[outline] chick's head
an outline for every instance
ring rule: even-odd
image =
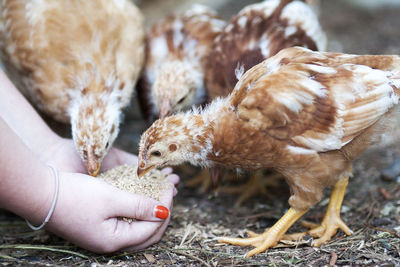
[[[118,135],[119,129],[119,125],[121,118],[121,107],[118,102],[118,98],[114,92],[105,92],[99,92],[83,94],[75,98],[71,106],[70,111],[72,131],[72,136],[77,150],[81,158],[85,164],[88,172],[91,176],[96,176],[100,170],[102,161]]]
[[[199,69],[197,68],[191,63],[185,60],[175,60],[171,61],[167,61],[160,66],[153,86],[153,96],[159,113],[159,117],[162,118],[178,111],[184,110],[188,109],[194,105],[199,103],[203,100],[204,96],[203,76]]]
[[[185,113],[180,113],[176,115],[157,120],[153,124],[141,137],[138,159],[138,175],[139,177],[154,167],[173,166],[188,162],[194,165],[204,167],[209,167],[211,163],[208,156],[213,150],[212,141],[213,137],[212,128],[212,123],[205,122],[203,116],[195,111],[190,111]]]
[[[192,145],[187,135],[184,130],[184,127],[180,118],[176,116],[171,116],[155,121],[153,124],[141,137],[138,159],[138,175],[139,177],[153,168],[157,168],[169,165],[178,165],[186,161],[192,151]]]

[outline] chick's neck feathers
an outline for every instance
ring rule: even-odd
[[[225,115],[231,113],[234,109],[230,102],[230,98],[217,98],[203,109],[198,108],[184,114],[182,121],[187,128],[187,132],[186,136],[191,143],[191,153],[187,161],[194,165],[197,165],[203,167],[210,167],[214,165],[213,157],[219,153],[215,151],[214,146],[216,135],[215,137],[215,132],[220,126],[220,122],[227,118]]]

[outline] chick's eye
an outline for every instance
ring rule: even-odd
[[[156,157],[160,157],[161,156],[161,152],[159,151],[155,151],[151,152],[151,155]]]
[[[110,147],[109,146],[109,142],[106,143],[106,148]]]
[[[176,103],[178,104],[182,104],[185,99],[185,97],[183,97]]]

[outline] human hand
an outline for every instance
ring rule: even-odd
[[[58,137],[55,141],[50,144],[49,147],[44,150],[40,156],[43,161],[48,163],[56,167],[61,171],[70,172],[87,173],[85,166],[75,149],[73,141],[69,139]],[[109,151],[103,160],[101,172],[117,166],[125,164],[132,165],[138,165],[138,160],[137,156],[119,149],[113,147]],[[168,178],[175,184],[179,183],[179,178],[176,174],[172,174],[172,168],[166,168],[162,170],[169,175]]]
[[[73,140],[65,138],[57,137],[49,144],[47,148],[40,153],[40,158],[45,162],[47,162],[57,167],[61,171],[72,172],[87,173],[86,168],[84,164],[78,154],[75,148]],[[134,155],[121,150],[116,148],[111,148],[108,153],[105,157],[102,164],[102,171],[109,169],[116,166],[125,164],[132,165],[137,165],[137,157]]]
[[[144,196],[130,194],[122,191],[98,179],[93,178],[87,175],[60,172],[59,197],[53,214],[46,227],[47,229],[79,246],[98,253],[106,253],[124,249],[141,249],[159,241],[168,224],[170,217],[164,220],[156,217],[155,208],[161,205],[171,210],[175,187],[171,185],[170,189],[165,191],[160,202]],[[137,219],[130,224],[120,219],[120,217],[127,217]],[[169,180],[177,183],[176,177]],[[165,172],[172,172],[168,168]]]

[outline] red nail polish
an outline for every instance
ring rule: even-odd
[[[156,206],[155,211],[155,216],[158,218],[163,219],[167,219],[169,215],[169,210],[165,207],[161,205],[157,205],[159,206]]]

